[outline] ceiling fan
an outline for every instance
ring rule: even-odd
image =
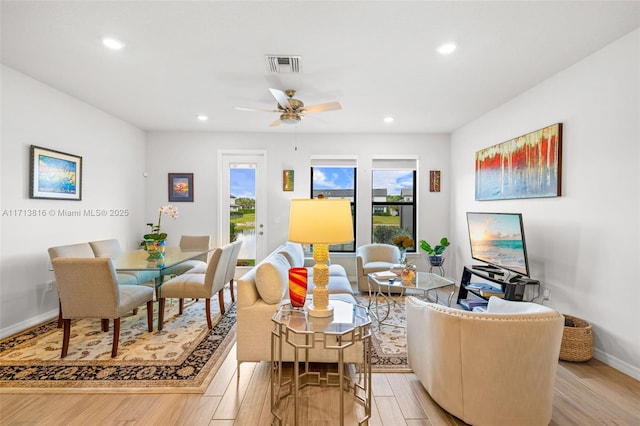
[[[246,111],[252,111],[275,112],[279,113],[280,117],[269,126],[272,127],[278,126],[283,123],[288,124],[298,124],[306,114],[331,111],[341,109],[340,103],[336,101],[313,105],[309,106],[305,106],[303,102],[293,97],[297,91],[292,89],[282,90],[270,88],[269,90],[277,102],[277,108],[272,110],[268,109],[247,108],[243,107],[236,107],[237,110]]]

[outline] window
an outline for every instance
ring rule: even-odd
[[[416,173],[415,160],[398,160],[394,161],[384,160],[374,160],[372,172],[372,242],[379,243],[393,244],[393,238],[399,235],[408,235],[414,240],[414,247],[407,251],[416,252]]]
[[[332,198],[347,199],[350,201],[354,228],[354,241],[346,244],[334,244],[329,246],[331,252],[355,252],[355,238],[356,234],[355,230],[356,194],[356,173],[355,160],[341,161],[334,160],[330,162],[327,160],[312,160],[311,175],[311,197],[316,198],[321,194],[326,198]],[[326,164],[321,166],[316,164]]]

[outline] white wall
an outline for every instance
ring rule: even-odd
[[[468,241],[465,211],[522,212],[532,277],[540,280],[551,293],[551,305],[561,312],[585,319],[593,325],[596,357],[628,374],[640,379],[640,318],[638,306],[640,287],[639,275],[640,161],[640,29],[628,35],[453,133],[451,138],[452,178],[455,184],[452,190],[452,239],[457,242]],[[478,150],[557,122],[563,122],[562,196],[557,198],[476,202],[474,198],[474,154]],[[459,243],[455,248],[456,268],[461,271],[462,265],[471,263],[469,247]]]
[[[1,158],[0,299],[0,336],[6,336],[57,314],[58,300],[56,291],[44,292],[44,283],[52,278],[47,249],[52,246],[109,238],[118,238],[125,248],[132,248],[144,229],[144,181],[142,175],[145,165],[145,133],[135,127],[7,67],[1,66]],[[83,157],[82,201],[39,200],[29,198],[29,150],[31,144]],[[56,213],[60,209],[66,210],[103,209],[129,209],[128,216],[82,217],[62,217]],[[25,216],[24,209],[46,210],[47,216]]]
[[[267,253],[286,240],[288,229],[289,201],[294,198],[308,198],[310,189],[310,159],[312,155],[340,155],[357,157],[359,219],[357,223],[357,246],[370,241],[371,161],[373,157],[396,155],[413,155],[419,157],[418,193],[420,204],[418,227],[420,238],[431,239],[439,238],[449,230],[449,135],[385,134],[299,134],[293,133],[216,133],[150,132],[148,138],[147,215],[153,218],[158,207],[167,203],[167,172],[194,172],[195,201],[191,203],[179,203],[180,217],[174,221],[163,220],[163,230],[169,234],[169,244],[177,244],[179,236],[184,233],[212,234],[216,240],[219,206],[219,188],[218,151],[223,150],[267,150],[267,220],[265,226]],[[429,170],[442,170],[442,193],[429,193]],[[283,169],[294,169],[295,192],[282,192],[282,173]],[[331,260],[345,265],[350,276],[355,277],[355,262],[352,254],[343,259],[334,255]]]

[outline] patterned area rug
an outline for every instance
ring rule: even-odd
[[[56,327],[56,319],[0,341],[0,387],[4,390],[11,388],[76,388],[109,391],[124,390],[151,391],[169,387],[185,392],[202,393],[213,375],[211,370],[217,370],[235,341],[235,330],[236,316],[235,304],[228,301],[225,315],[219,316],[218,304],[214,297],[212,304],[213,330],[207,330],[204,301],[186,303],[183,315],[177,316],[178,304],[176,299],[166,307],[164,328],[158,332],[155,318],[153,333],[147,332],[146,307],[141,307],[137,315],[130,315],[122,318],[118,355],[114,359],[110,357],[114,322],[110,321],[110,332],[102,333],[99,320],[77,320],[72,323],[68,356],[61,360],[62,330]]]
[[[146,309],[141,307],[137,315],[126,316],[122,318],[119,350],[116,358],[110,358],[113,325],[111,321],[111,332],[102,333],[99,320],[79,320],[72,323],[69,353],[65,359],[60,359],[62,332],[53,320],[0,341],[0,393],[20,389],[75,389],[84,391],[113,392],[123,391],[154,392],[169,387],[174,391],[202,393],[235,342],[236,305],[227,300],[227,312],[220,318],[216,300],[212,301],[214,327],[211,331],[207,330],[203,301],[186,303],[183,315],[177,316],[178,305],[176,300],[167,305],[163,330],[158,332],[155,318],[153,334],[146,330]],[[373,319],[372,367],[374,372],[409,372],[406,353],[406,329],[382,324]],[[405,325],[404,297],[398,297],[384,323]],[[368,295],[355,295],[359,305],[368,306]],[[386,302],[379,298],[379,314],[386,315]]]
[[[372,372],[410,372],[407,362],[406,333],[406,318],[404,300],[404,296],[399,296],[394,298],[396,303],[391,304],[389,314],[382,325],[372,317],[373,344],[372,357]],[[379,318],[384,318],[388,310],[386,301],[380,296],[378,296],[378,314]],[[369,295],[355,295],[358,304],[365,306],[369,306]],[[375,298],[372,298],[371,310],[375,313]],[[403,327],[394,326],[399,325]]]

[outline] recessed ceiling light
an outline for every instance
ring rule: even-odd
[[[394,120],[394,118],[389,116],[387,117],[385,117],[384,120],[385,123],[392,123]]]
[[[437,50],[440,54],[445,55],[451,54],[452,52],[456,50],[456,44],[452,42],[450,42],[442,45],[437,48]]]
[[[125,47],[124,43],[114,38],[108,37],[104,37],[102,40],[103,44],[107,47],[114,50],[120,50]]]
[[[203,121],[203,122],[208,120],[208,116],[201,114],[197,115],[196,117],[199,121]]]

